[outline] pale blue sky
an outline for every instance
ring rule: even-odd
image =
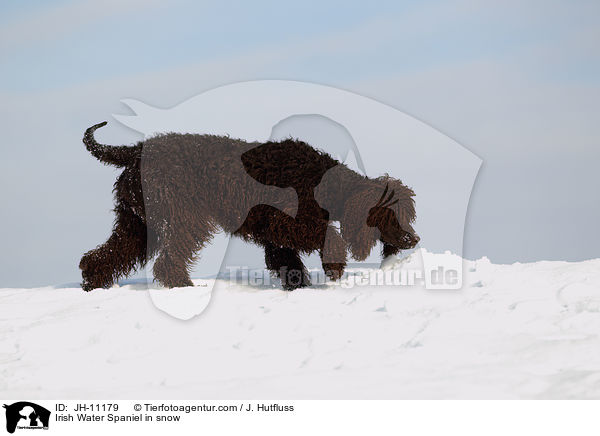
[[[1,221],[3,248],[0,253],[0,286],[31,286],[80,280],[77,266],[81,253],[106,239],[112,222],[110,189],[116,173],[91,159],[80,142],[84,128],[113,114],[128,112],[118,101],[129,96],[160,107],[169,107],[204,90],[231,82],[258,79],[293,79],[337,86],[382,101],[418,118],[458,141],[485,160],[472,197],[465,235],[465,257],[474,258],[486,255],[496,263],[545,259],[578,260],[600,256],[600,207],[598,203],[600,148],[600,4],[596,1],[461,1],[383,2],[367,6],[345,2],[299,2],[85,1],[6,1],[0,5],[0,124],[3,134],[0,176],[3,211]],[[140,135],[113,122],[101,139],[113,143],[131,143]]]

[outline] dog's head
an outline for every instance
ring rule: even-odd
[[[343,218],[341,222],[341,231],[344,238],[348,243],[352,256],[357,260],[362,261],[369,255],[378,240],[392,248],[388,252],[397,252],[401,250],[414,248],[420,239],[412,227],[415,217],[414,192],[399,181],[388,176],[384,176],[374,180],[349,198],[344,207]]]

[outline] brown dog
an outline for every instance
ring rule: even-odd
[[[158,254],[153,269],[155,279],[165,287],[193,286],[188,272],[200,250],[219,229],[265,247],[266,267],[281,278],[284,289],[289,290],[309,285],[308,275],[299,255],[319,251],[324,271],[332,279],[340,278],[345,268],[347,250],[358,260],[364,260],[378,241],[383,243],[382,255],[387,256],[415,247],[419,240],[411,225],[415,218],[414,193],[399,181],[388,176],[372,179],[360,175],[326,154],[298,140],[285,140],[280,142],[252,143],[221,136],[168,133],[156,136],[132,146],[109,146],[98,144],[93,135],[105,122],[87,128],[83,141],[89,151],[102,162],[124,168],[114,186],[116,218],[112,234],[105,243],[84,255],[80,263],[83,279],[82,288],[87,291],[102,287],[107,288]],[[333,221],[340,221],[340,233],[333,225]]]

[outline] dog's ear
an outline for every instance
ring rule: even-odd
[[[389,186],[389,190],[394,190],[395,194],[394,198],[396,198],[399,202],[392,206],[393,209],[396,214],[399,223],[405,231],[414,233],[411,224],[414,223],[416,217],[415,204],[414,198],[415,194],[413,190],[405,185],[399,180],[386,175],[375,179],[383,186]]]
[[[367,225],[367,220],[370,210],[374,205],[377,199],[377,192],[376,188],[365,188],[348,199],[344,207],[344,211],[342,219],[340,223],[342,236],[347,243],[353,258],[359,261],[364,261],[368,256],[376,244],[380,237],[380,231],[375,227],[371,227]]]

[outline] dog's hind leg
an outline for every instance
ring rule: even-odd
[[[297,251],[290,248],[282,247],[278,247],[270,243],[265,243],[265,260],[267,268],[273,273],[280,278],[284,289],[290,291],[299,288],[310,286],[310,280],[306,269]]]
[[[88,291],[98,288],[110,288],[120,277],[125,277],[135,270],[137,265],[145,265],[147,258],[147,234],[146,227],[142,220],[129,209],[122,205],[118,205],[115,209],[116,217],[112,234],[106,242],[95,249],[88,251],[82,258],[79,266],[82,271],[83,282],[81,286],[83,290]]]
[[[188,274],[196,259],[196,253],[209,241],[216,230],[209,220],[196,216],[192,217],[191,214],[180,210],[178,214],[167,221],[167,225],[159,233],[159,255],[154,264],[153,271],[155,279],[163,286],[169,288],[194,286]]]
[[[346,261],[347,245],[336,228],[332,225],[328,225],[323,246],[319,252],[324,272],[332,280],[339,280],[343,275],[346,265]]]

